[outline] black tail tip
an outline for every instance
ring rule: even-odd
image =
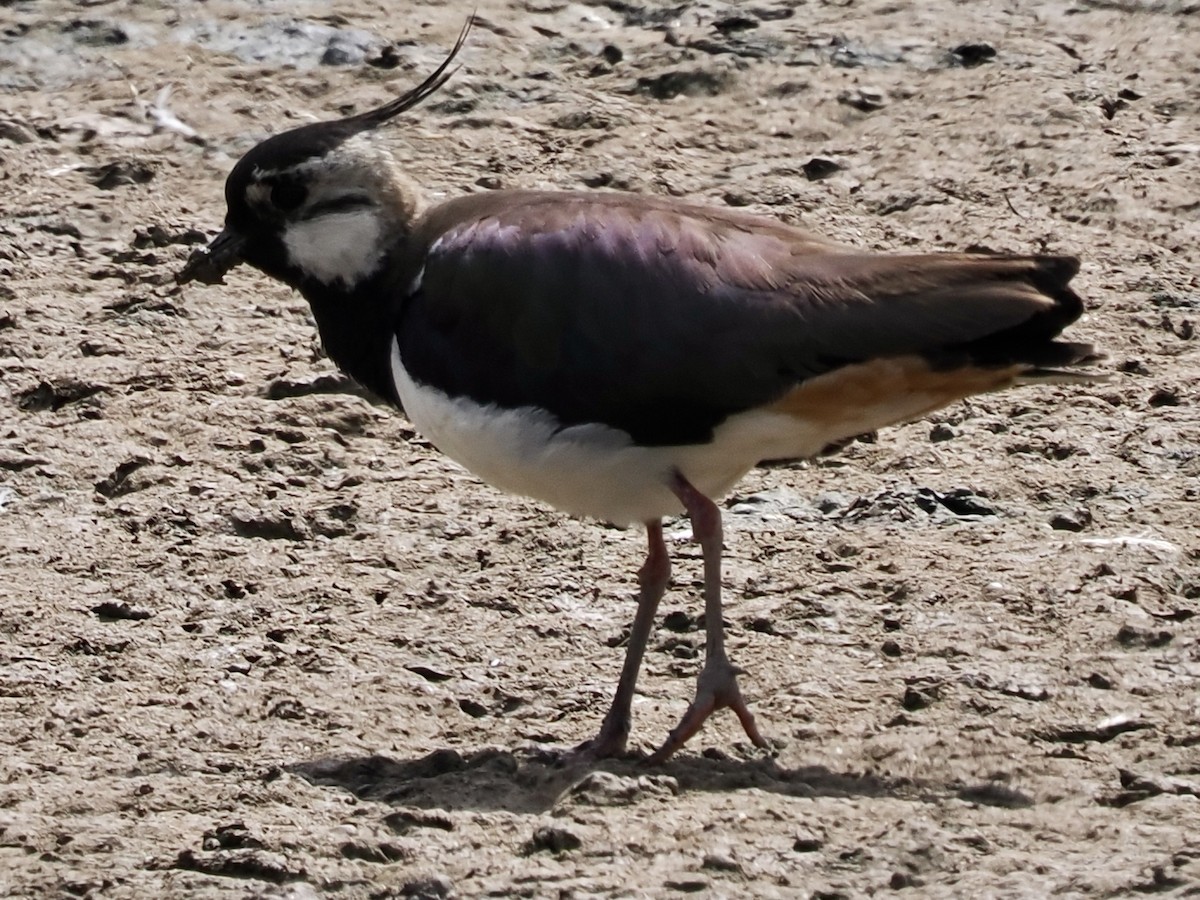
[[[1044,289],[1059,290],[1065,288],[1078,273],[1080,269],[1080,261],[1077,257],[1069,256],[1044,256],[1037,258],[1038,270],[1037,286]]]

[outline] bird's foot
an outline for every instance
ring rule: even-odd
[[[710,715],[723,708],[729,708],[736,714],[747,736],[756,747],[767,748],[771,746],[758,730],[754,718],[741,694],[736,677],[744,672],[732,665],[722,653],[719,657],[707,659],[698,679],[695,697],[679,723],[670,733],[664,743],[649,757],[648,762],[654,764],[663,762],[678,750],[699,730]]]
[[[577,745],[563,758],[566,764],[593,762],[600,760],[621,757],[625,755],[630,726],[628,722],[620,722],[606,717],[598,733],[592,738]]]

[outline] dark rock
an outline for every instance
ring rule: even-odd
[[[964,67],[975,67],[995,58],[997,52],[991,45],[984,43],[964,43],[952,49],[951,53],[957,63]]]
[[[265,846],[263,842],[251,834],[243,822],[238,822],[219,826],[204,833],[202,840],[202,849],[209,851],[221,849],[263,849]]]
[[[816,181],[827,177],[843,169],[841,165],[831,159],[819,157],[813,157],[800,167],[809,181]]]
[[[145,184],[152,180],[156,174],[153,164],[138,160],[119,160],[98,166],[86,168],[82,170],[94,186],[102,190],[112,190],[120,186]]]
[[[458,702],[459,708],[466,714],[474,718],[482,718],[488,716],[488,708],[483,704],[469,698],[461,698]]]
[[[564,828],[551,826],[542,826],[536,829],[529,841],[524,846],[523,851],[527,856],[540,852],[549,852],[557,854],[579,849],[582,845],[581,839],[572,832]]]
[[[204,232],[194,228],[187,228],[177,231],[172,231],[156,223],[135,229],[132,245],[135,249],[145,249],[151,247],[159,248],[174,245],[192,246],[208,244],[209,238]]]
[[[413,857],[413,852],[396,844],[388,842],[375,843],[355,842],[345,842],[339,849],[341,854],[344,858],[376,863],[385,864],[401,861]]]
[[[872,112],[883,108],[887,103],[886,96],[881,90],[870,87],[859,87],[855,89],[841,92],[838,96],[838,102],[847,105],[864,112]]]
[[[909,711],[915,711],[926,708],[934,703],[939,697],[939,692],[935,686],[919,686],[909,685],[906,689],[902,701],[903,707]]]
[[[71,237],[77,240],[81,240],[83,235],[79,227],[74,223],[64,220],[55,220],[53,221],[46,221],[39,223],[35,226],[37,231],[54,235]]]
[[[997,511],[979,497],[967,489],[959,488],[943,494],[931,491],[940,506],[957,516],[963,517],[972,516],[995,516]],[[922,497],[918,496],[918,505]]]
[[[717,96],[730,88],[735,80],[733,73],[725,70],[693,69],[689,70],[674,70],[654,76],[638,77],[635,90],[660,100],[671,99],[680,95],[695,96]]]
[[[1115,116],[1116,112],[1127,107],[1127,103],[1121,99],[1102,98],[1099,104],[1101,111],[1107,120],[1112,120]]]
[[[412,672],[433,683],[438,683],[446,681],[452,678],[452,674],[446,673],[421,664],[410,664],[403,667]]]
[[[1176,407],[1180,405],[1180,398],[1177,392],[1171,389],[1164,388],[1160,388],[1153,393],[1147,402],[1151,407],[1158,408],[1166,406]]]
[[[366,64],[376,68],[387,69],[393,69],[399,66],[402,60],[397,48],[394,44],[390,44],[383,47],[377,56],[366,59]]]
[[[793,850],[797,852],[808,853],[820,850],[825,845],[825,838],[817,833],[806,830],[798,831],[793,844]]]
[[[1174,634],[1169,630],[1148,629],[1127,624],[1122,626],[1115,637],[1118,643],[1127,648],[1140,649],[1151,649],[1164,646],[1173,640]]]
[[[1094,672],[1087,677],[1087,684],[1092,687],[1099,690],[1111,690],[1115,689],[1115,683],[1109,678],[1103,674]]]
[[[283,511],[236,510],[228,515],[233,530],[239,537],[273,540],[305,541],[311,539],[312,533],[308,524],[302,517]]]
[[[452,895],[453,887],[449,879],[443,875],[430,875],[411,880],[403,884],[399,890],[400,896],[414,900],[445,900]]]
[[[686,612],[681,610],[676,610],[667,614],[663,620],[663,627],[671,631],[679,633],[684,633],[696,630],[697,626],[695,619]]]
[[[265,392],[267,399],[277,400],[319,394],[335,394],[346,393],[362,396],[365,392],[352,379],[339,373],[330,373],[297,380],[289,379],[279,379],[270,383]]]
[[[713,28],[722,34],[727,35],[759,27],[759,23],[756,19],[739,15],[733,15],[720,19],[713,23]]]
[[[91,608],[91,611],[103,621],[139,621],[148,619],[152,617],[152,613],[146,610],[135,608],[123,602],[113,601],[105,601]]]
[[[1053,529],[1074,532],[1081,532],[1091,524],[1092,518],[1090,511],[1084,508],[1078,508],[1057,513],[1050,519],[1050,524]]]
[[[896,890],[920,886],[923,883],[917,877],[909,873],[901,872],[898,871],[893,873],[889,880],[889,888]]]
[[[680,659],[696,659],[699,655],[699,649],[689,641],[685,639],[672,638],[665,642],[661,649],[669,650],[674,657]]]
[[[779,633],[776,629],[774,623],[770,618],[761,616],[751,619],[748,623],[749,630],[762,634],[775,635]]]

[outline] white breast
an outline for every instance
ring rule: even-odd
[[[554,416],[534,407],[507,409],[452,397],[434,387],[414,381],[401,361],[398,344],[393,342],[392,373],[398,395],[412,424],[446,455],[492,485],[509,492],[539,499],[571,514],[626,525],[680,513],[681,505],[666,485],[675,470],[707,496],[719,499],[759,460],[813,455],[829,442],[812,428],[788,415],[758,411],[733,416],[717,429],[711,442],[699,446],[637,447],[626,432],[595,423],[561,428]]]

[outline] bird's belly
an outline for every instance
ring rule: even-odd
[[[719,499],[759,460],[811,456],[830,442],[822,432],[792,416],[768,411],[754,411],[732,416],[717,428],[710,443],[680,446],[637,446],[626,432],[596,423],[562,427],[554,416],[536,407],[504,408],[451,396],[429,385],[416,382],[404,368],[397,344],[393,344],[392,373],[400,400],[413,426],[448,456],[494,487],[544,501],[569,514],[625,525],[680,513],[683,507],[667,485],[676,470],[705,495]]]

